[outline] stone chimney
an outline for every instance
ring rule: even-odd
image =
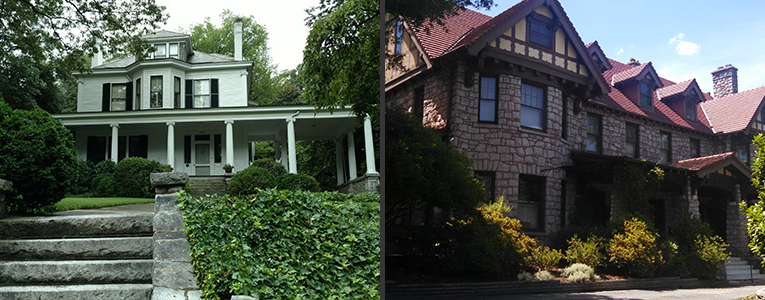
[[[234,59],[238,61],[242,61],[242,31],[243,33],[242,24],[242,20],[243,19],[239,18],[235,20],[234,25],[234,36],[235,40]]]
[[[91,68],[101,65],[104,61],[103,60],[103,54],[100,49],[101,45],[102,45],[102,41],[100,38],[96,38],[96,46],[97,48],[91,59]]]
[[[726,96],[732,94],[738,93],[738,87],[737,68],[732,66],[730,63],[725,66],[719,68],[711,73],[713,78],[714,98],[718,98]]]
[[[633,58],[630,58],[630,62],[627,64],[630,65],[632,67],[636,67],[641,65],[641,63]]]

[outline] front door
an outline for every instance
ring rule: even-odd
[[[194,162],[195,175],[210,175],[211,164],[210,149],[210,145],[209,141],[199,141],[195,143],[194,152],[195,157]]]

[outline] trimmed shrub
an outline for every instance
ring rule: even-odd
[[[76,150],[71,132],[64,127],[61,122],[51,117],[50,114],[40,109],[28,110],[13,110],[0,97],[0,177],[13,182],[14,192],[7,200],[9,209],[14,212],[31,213],[43,212],[51,208],[53,204],[59,201],[77,184],[78,174],[78,165],[76,155]]]
[[[537,280],[541,281],[554,280],[555,278],[555,276],[550,273],[550,272],[546,270],[541,270],[543,271],[539,271],[534,274],[534,279]]]
[[[599,280],[600,278],[594,271],[591,267],[585,264],[580,263],[576,263],[565,268],[561,274],[562,277],[567,277],[568,280],[572,282],[585,282]]]
[[[115,192],[117,196],[124,197],[147,198],[155,197],[154,191],[150,181],[150,174],[158,172],[169,172],[173,170],[167,165],[163,165],[158,162],[144,158],[134,157],[129,157],[121,160],[115,165],[114,170]]]
[[[566,259],[569,264],[582,263],[594,267],[601,266],[604,260],[604,255],[601,253],[602,245],[599,238],[591,236],[585,241],[580,240],[576,234],[569,240],[569,246],[566,252]]]
[[[618,233],[614,235],[609,246],[608,252],[610,256],[610,261],[615,263],[617,267],[625,271],[628,275],[636,277],[653,277],[659,264],[663,263],[663,259],[656,241],[658,235],[648,230],[646,223],[634,218],[624,221],[624,233]]]
[[[250,167],[258,167],[263,168],[267,170],[275,177],[277,177],[287,173],[287,172],[284,166],[273,158],[264,158],[253,161]]]
[[[265,190],[256,195],[240,196],[213,196],[203,199],[195,199],[182,192],[178,201],[183,212],[191,251],[191,258],[201,291],[207,300],[225,298],[233,294],[247,295],[262,299],[379,299],[380,263],[380,202],[356,202],[354,198],[344,204],[325,200],[326,194],[301,191]]]
[[[77,182],[75,186],[73,186],[70,192],[72,194],[82,194],[87,193],[91,190],[92,182],[96,175],[95,169],[95,165],[93,162],[85,160],[86,161],[78,160],[78,173]]]
[[[93,196],[98,197],[112,197],[116,195],[116,186],[114,176],[114,174],[110,173],[104,173],[102,174],[96,175],[92,182],[92,188],[91,188]]]
[[[527,266],[528,265],[538,270],[549,270],[555,267],[560,261],[563,257],[562,253],[558,250],[552,249],[545,246],[538,246],[540,247],[532,248],[531,254],[526,257]]]
[[[115,169],[116,163],[110,160],[105,160],[96,164],[94,168],[95,174],[96,175],[98,175],[108,173],[113,174]]]
[[[320,191],[319,183],[312,177],[308,175],[304,174],[291,174],[287,173],[276,177],[275,182],[276,188],[280,189],[293,190],[303,190],[312,192],[316,192]]]
[[[273,174],[266,169],[261,167],[251,166],[235,174],[231,179],[228,186],[230,194],[237,195],[257,194],[261,190],[269,189],[275,187],[275,178]]]

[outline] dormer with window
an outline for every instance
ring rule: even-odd
[[[611,84],[622,92],[628,98],[639,107],[643,109],[653,109],[654,92],[658,89],[664,87],[652,65],[651,62],[641,64],[633,59],[630,63],[631,68],[613,75],[611,79]]]
[[[703,95],[694,78],[692,79],[669,86],[660,89],[656,91],[658,99],[664,103],[676,113],[688,121],[698,121],[697,110],[697,106],[702,100]]]

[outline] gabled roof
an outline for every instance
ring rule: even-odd
[[[142,39],[162,38],[183,37],[187,37],[190,35],[182,33],[181,33],[165,30],[159,30],[159,31],[141,36]]]
[[[220,62],[237,62],[234,58],[225,55],[214,53],[210,54],[198,51],[197,51],[192,55],[188,56],[187,62],[191,64],[222,63]],[[135,56],[129,56],[129,57],[113,60],[100,65],[93,68],[94,70],[101,69],[111,69],[124,68],[128,67],[133,64],[137,61]],[[153,59],[151,60],[145,60],[148,61],[158,61],[162,59]],[[163,58],[167,60],[172,58]]]
[[[648,108],[640,107],[617,88],[612,88],[609,94],[593,98],[590,103],[601,105],[617,110],[652,119],[666,124],[678,126],[704,133],[713,133],[701,106],[697,106],[697,115],[698,121],[689,121],[678,114],[655,96],[654,95],[653,108]],[[617,74],[624,74],[620,76],[636,76],[645,70],[649,63],[634,67],[611,59],[609,59],[609,63],[614,67],[610,70],[603,72],[603,77],[609,80]],[[664,86],[673,86],[675,83],[664,78],[658,77],[659,82]],[[641,70],[639,71],[629,71],[633,69]]]
[[[660,100],[668,98],[677,95],[682,94],[691,89],[695,89],[697,94],[701,96],[702,94],[695,79],[691,79],[672,85],[666,86],[662,88],[656,90],[657,95]],[[707,99],[701,99],[702,102]]]
[[[587,45],[585,45],[591,57],[596,57],[592,59],[598,64],[602,65],[603,71],[613,68],[608,59],[602,50],[597,41],[594,41]]]
[[[724,153],[707,156],[678,161],[670,164],[673,167],[686,169],[694,171],[697,171],[698,177],[703,177],[720,169],[730,166],[747,176],[751,176],[751,170],[735,156],[733,152]]]
[[[649,75],[656,85],[660,87],[664,86],[655,70],[652,66],[652,63],[649,61],[648,63],[642,64],[638,66],[630,68],[621,72],[613,74],[610,79],[611,85],[614,86],[625,81],[637,78],[642,78]]]
[[[444,25],[441,26],[434,23],[426,30],[425,26],[413,30],[415,37],[421,44],[428,58],[434,58],[439,57],[474,29],[492,18],[484,14],[467,9],[459,11],[456,15],[444,19]]]
[[[746,129],[751,122],[756,112],[765,98],[765,86],[734,94],[729,95],[701,103],[700,105],[707,114],[709,121],[714,129],[715,133],[729,133],[739,131]]]

